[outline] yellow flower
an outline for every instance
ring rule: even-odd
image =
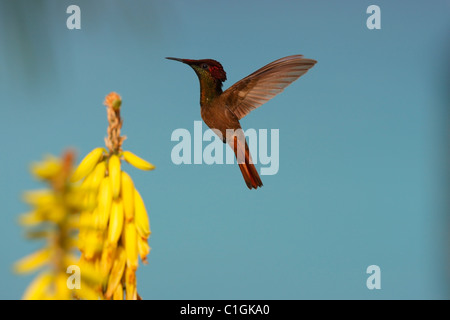
[[[74,182],[78,181],[88,175],[94,169],[98,162],[101,158],[103,154],[106,150],[103,148],[97,148],[93,150],[83,159],[71,178],[71,181]]]
[[[72,172],[73,152],[67,151],[61,159],[51,156],[46,157],[43,162],[32,164],[31,171],[36,177],[44,181],[49,185],[48,189],[26,192],[23,199],[31,206],[31,211],[23,215],[19,221],[27,228],[27,236],[32,239],[45,239],[46,243],[44,247],[16,262],[13,269],[18,273],[27,273],[43,269],[25,291],[23,299],[73,299],[83,296],[87,292],[94,293],[97,299],[102,297],[101,291],[96,291],[101,285],[102,279],[99,274],[89,278],[84,277],[86,269],[79,273],[79,278],[75,279],[84,289],[80,291],[68,285],[68,280],[70,276],[67,272],[68,268],[72,266],[78,267],[74,255],[76,251],[76,231],[84,229],[79,222],[79,212],[84,208],[79,200],[87,196],[88,192],[82,188],[73,186],[70,182],[70,176]]]
[[[120,116],[121,97],[115,93],[111,93],[105,99],[109,124],[107,131],[108,135],[104,140],[109,152],[104,151],[98,156],[95,151],[103,148],[96,148],[88,154],[89,164],[83,165],[83,160],[79,167],[84,167],[83,173],[90,171],[84,177],[81,186],[89,190],[94,190],[97,200],[96,204],[90,211],[82,213],[81,218],[84,224],[92,226],[87,232],[80,233],[79,246],[82,253],[81,259],[106,277],[108,283],[102,289],[103,297],[107,299],[137,299],[136,278],[139,257],[146,263],[150,248],[148,244],[148,238],[150,234],[150,226],[145,205],[130,176],[123,169],[122,162],[123,160],[142,170],[151,170],[155,167],[145,160],[128,151],[122,151],[122,143],[125,138],[120,135],[122,120]]]
[[[119,196],[121,180],[121,165],[119,157],[115,154],[112,154],[109,159],[109,174],[112,192],[113,193],[113,197],[116,198]]]
[[[124,159],[129,163],[135,167],[142,170],[151,170],[155,169],[155,166],[143,159],[137,156],[131,152],[129,151],[124,151],[123,154]]]

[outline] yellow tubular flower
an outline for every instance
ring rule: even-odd
[[[45,299],[46,292],[53,281],[53,275],[49,272],[44,272],[40,274],[39,274],[32,282],[26,290],[23,296],[24,301],[25,300],[41,300]]]
[[[77,290],[77,297],[81,299],[88,300],[98,300],[99,298],[99,294],[98,290],[96,290],[88,286],[83,286],[83,284],[79,290]]]
[[[122,194],[123,204],[125,215],[126,222],[127,221],[131,221],[134,217],[134,206],[135,198],[134,194],[135,190],[134,184],[131,178],[126,172],[122,172],[122,191],[121,189]]]
[[[112,298],[114,299],[112,300],[123,300],[123,287],[121,283],[120,282],[117,286],[116,290],[115,290]]]
[[[42,209],[49,208],[53,207],[56,201],[56,198],[54,194],[51,190],[37,190],[33,191],[30,191],[24,192],[23,197],[24,202],[28,203],[30,205],[35,206],[39,209]]]
[[[37,225],[43,222],[44,221],[42,216],[38,213],[34,211],[31,212],[23,214],[19,217],[19,222],[21,225],[26,226],[28,227]]]
[[[77,168],[73,174],[71,178],[71,182],[76,182],[87,176],[94,168],[98,162],[101,158],[106,149],[103,148],[97,148],[93,150],[87,155],[85,157]]]
[[[84,258],[79,259],[75,259],[75,257],[71,257],[67,264],[72,265],[78,265],[82,271],[81,276],[81,286],[92,287],[90,288],[97,289],[104,284],[105,284],[107,279],[100,274],[93,266],[91,263]]]
[[[119,195],[120,191],[121,177],[121,166],[119,157],[115,154],[114,154],[110,156],[108,169],[109,171],[110,181],[114,199],[116,199]]]
[[[49,257],[51,256],[51,252],[50,248],[44,248],[19,260],[15,265],[14,268],[17,273],[25,273],[32,272],[39,268],[48,263]]]
[[[147,239],[151,233],[150,229],[150,225],[147,213],[144,202],[143,201],[141,196],[137,190],[136,189],[134,193],[135,199],[135,222],[137,231],[141,237]]]
[[[132,268],[127,267],[125,271],[125,275],[126,293],[126,300],[137,300],[136,280],[135,270],[131,269]]]
[[[56,289],[56,293],[53,293],[53,296],[51,296],[51,299],[58,300],[67,300],[71,299],[71,291],[68,286],[67,283],[67,274],[62,273],[58,273],[60,274],[57,274],[54,280],[55,285]]]
[[[112,204],[110,220],[108,232],[108,243],[111,245],[116,246],[122,232],[123,225],[124,219],[124,210],[123,205],[121,199],[118,200],[114,200]]]
[[[45,161],[42,163],[38,163],[32,164],[31,169],[32,174],[39,178],[44,180],[49,179],[57,174],[61,168],[59,159],[56,157],[49,155],[45,157]]]
[[[138,255],[137,238],[137,234],[135,225],[133,221],[129,222],[126,222],[124,231],[125,233],[125,247],[127,259],[127,267],[135,271],[137,269],[138,265]]]
[[[106,299],[110,299],[115,292],[121,280],[124,273],[126,262],[126,254],[123,248],[119,247],[116,253],[116,258],[114,261],[111,272],[109,277],[107,289],[105,295]]]
[[[105,176],[106,168],[106,163],[105,161],[101,161],[101,162],[97,164],[94,170],[90,175],[92,176],[91,180],[90,187],[93,191],[97,191],[97,189],[99,186],[102,180]]]
[[[106,229],[107,224],[110,213],[113,197],[113,193],[110,182],[111,178],[109,177],[104,177],[100,184],[98,195],[98,205],[97,209],[99,214],[99,222],[98,227],[102,230]]]
[[[138,243],[137,241],[138,248],[138,252],[141,259],[144,264],[146,264],[148,263],[147,259],[147,255],[149,254],[151,249],[149,246],[146,238],[138,237]]]
[[[154,165],[141,158],[129,151],[124,151],[123,154],[124,159],[130,164],[139,169],[144,170],[151,170],[156,169]]]
[[[112,245],[106,245],[103,249],[101,257],[100,265],[100,269],[101,273],[105,276],[107,276],[113,264],[113,263],[115,256],[116,250],[116,246]]]
[[[102,240],[102,235],[100,231],[93,229],[95,230],[87,230],[83,247],[83,253],[85,257],[88,260],[93,260],[97,253],[101,252],[103,243]]]

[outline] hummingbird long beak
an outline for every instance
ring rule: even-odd
[[[199,60],[185,59],[170,57],[166,57],[166,59],[177,61],[184,63],[192,67],[194,64],[198,63]]]
[[[178,61],[184,63],[189,64],[189,61],[191,61],[187,59],[183,59],[171,57],[166,57],[166,59]]]

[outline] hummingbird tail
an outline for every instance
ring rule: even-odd
[[[252,161],[248,146],[245,140],[245,146],[239,141],[238,137],[234,136],[234,150],[238,163],[238,164],[244,179],[249,189],[256,189],[263,186],[261,179]],[[239,162],[243,160],[245,161],[243,163],[239,163]]]
[[[263,186],[262,182],[258,173],[254,165],[250,163],[247,163],[243,164],[238,164],[244,179],[249,189],[256,189],[259,187]]]

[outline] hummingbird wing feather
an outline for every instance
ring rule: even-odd
[[[222,95],[227,107],[240,119],[244,117],[253,110],[257,108],[281,92],[294,81],[296,80],[314,66],[317,61],[305,58],[301,55],[291,55],[272,62],[239,81],[226,90]]]

